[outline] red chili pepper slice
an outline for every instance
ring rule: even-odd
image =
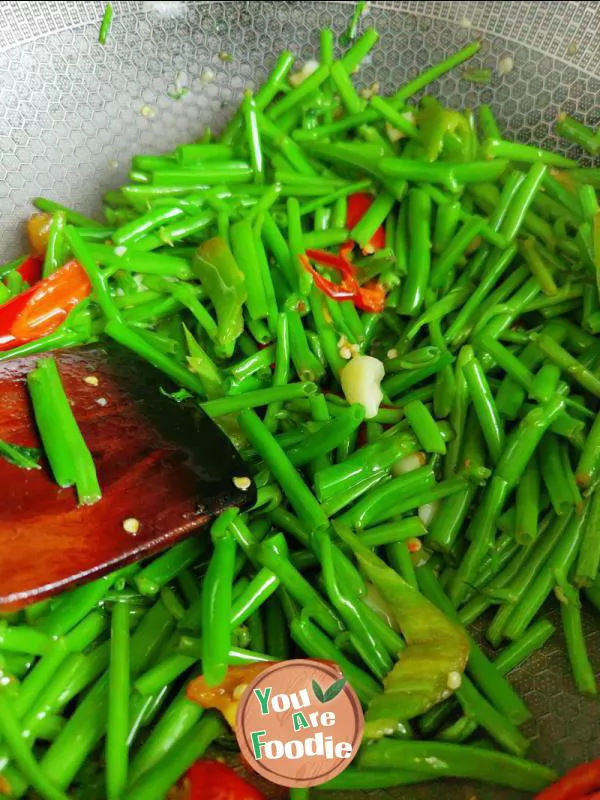
[[[47,335],[55,331],[64,321],[72,309],[91,292],[91,285],[85,271],[77,261],[71,261],[26,291],[0,306],[0,351],[6,350]]]
[[[232,769],[221,762],[208,760],[199,760],[191,767],[184,780],[184,792],[188,800],[266,800],[265,796],[258,790],[243,779]],[[185,788],[189,789],[185,793]]]
[[[358,429],[358,432],[356,442],[356,447],[361,447],[367,444],[367,428],[365,424],[361,424]]]
[[[326,251],[308,249],[305,255],[301,256],[301,261],[305,269],[310,272],[317,287],[331,298],[339,302],[351,299],[359,309],[372,313],[380,313],[384,310],[385,298],[385,290],[381,284],[376,281],[371,281],[361,287],[358,282],[355,268],[347,257],[349,253],[353,248],[353,243],[347,243],[341,247],[338,255],[333,254]],[[309,259],[337,270],[342,276],[342,280],[338,283],[334,283],[318,273],[310,263]]]
[[[373,201],[373,196],[367,193],[358,192],[349,196],[347,206],[347,216],[346,223],[348,228],[351,229],[359,222],[369,209]],[[363,249],[363,253],[370,254],[385,247],[385,229],[380,225],[365,248]]]
[[[21,312],[22,312],[34,291],[34,289],[30,289],[0,305],[0,351],[9,349],[24,342],[16,338],[12,332],[13,325]]]
[[[221,712],[232,728],[235,729],[236,715],[240,698],[235,695],[237,687],[251,682],[266,669],[271,666],[273,662],[257,662],[243,666],[230,666],[224,680],[218,687],[207,686],[203,676],[199,676],[191,681],[187,688],[187,695],[189,699],[205,708],[214,708]]]
[[[43,270],[44,257],[39,255],[30,255],[25,259],[17,269],[17,271],[23,279],[30,287],[37,283],[41,279]]]
[[[373,199],[371,194],[364,192],[358,192],[348,196],[347,207],[346,225],[350,230],[359,222],[371,206]]]
[[[331,298],[339,302],[346,300],[355,300],[359,288],[354,276],[344,276],[340,283],[334,283],[320,274],[310,263],[308,259],[305,255],[301,255],[300,258],[303,265],[306,270],[311,273],[315,284],[322,292]],[[338,267],[330,262],[324,265]],[[306,251],[314,253],[319,251]],[[319,259],[319,263],[324,263]]]
[[[355,302],[358,308],[369,313],[381,313],[384,309],[386,293],[384,288],[377,280],[372,280],[365,284],[359,288],[359,295]]]
[[[343,258],[343,259],[347,261],[350,254],[354,248],[355,244],[353,241],[348,241],[340,246],[339,251],[339,256]]]
[[[356,271],[354,267],[347,258],[347,255],[351,250],[353,246],[343,245],[338,255],[333,254],[326,251],[309,249],[306,252],[306,256],[311,259],[322,265],[331,267],[339,271],[342,277],[355,281],[356,279]]]
[[[590,793],[600,789],[600,759],[591,762],[582,764],[571,770],[554,784],[537,795],[534,800],[580,800]]]

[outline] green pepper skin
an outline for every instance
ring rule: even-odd
[[[216,311],[217,319],[217,344],[223,356],[228,358],[232,356],[236,340],[242,332],[244,327],[242,307],[247,298],[245,279],[225,241],[219,237],[214,237],[201,244],[197,249],[192,261],[192,269],[201,282]]]
[[[450,695],[452,684],[459,684],[469,656],[469,644],[465,632],[451,621],[416,589],[409,584],[344,528],[339,525],[338,534],[355,552],[360,568],[381,593],[389,605],[407,643],[407,648],[400,653],[399,659],[384,681],[384,692],[375,696],[369,704],[365,719],[364,739],[374,739],[393,734],[399,724],[419,715]]]

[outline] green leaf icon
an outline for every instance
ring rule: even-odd
[[[324,695],[324,699],[322,702],[326,703],[332,700],[340,694],[346,684],[346,680],[343,678],[337,680],[325,691]]]
[[[312,682],[312,686],[313,692],[315,696],[319,702],[324,703],[325,702],[324,695],[323,691],[317,681],[313,679]]]
[[[312,686],[313,692],[318,701],[322,703],[326,703],[338,696],[343,689],[346,683],[346,679],[342,678],[337,680],[326,689],[325,693],[317,681],[313,679],[312,682]]]

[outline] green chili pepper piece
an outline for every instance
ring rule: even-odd
[[[226,244],[221,238],[215,237],[205,242],[198,247],[192,261],[192,269],[200,280],[216,311],[218,328],[218,344],[224,356],[231,357],[237,339],[243,330],[242,307],[248,297],[244,275]]]
[[[364,736],[368,738],[378,738],[389,731],[393,732],[398,722],[407,720],[425,711],[446,696],[457,672],[461,676],[466,666],[469,650],[468,641],[464,632],[412,587],[360,542],[358,538],[342,527],[337,530],[340,537],[354,552],[361,568],[386,599],[407,642],[407,648],[401,652],[399,660],[384,682],[384,693],[373,698],[367,711]]]

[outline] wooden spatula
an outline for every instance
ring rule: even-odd
[[[254,503],[255,491],[248,470],[225,435],[192,401],[176,402],[160,390],[173,388],[163,374],[123,349],[96,347],[56,353],[63,384],[77,421],[94,460],[103,496],[94,506],[78,506],[74,489],[58,487],[44,461],[40,470],[24,470],[0,458],[0,608],[21,606],[53,593],[73,583],[89,579],[164,548],[202,526],[226,508]],[[40,447],[27,389],[26,375],[36,364],[38,356],[0,363],[0,439],[12,444]]]

